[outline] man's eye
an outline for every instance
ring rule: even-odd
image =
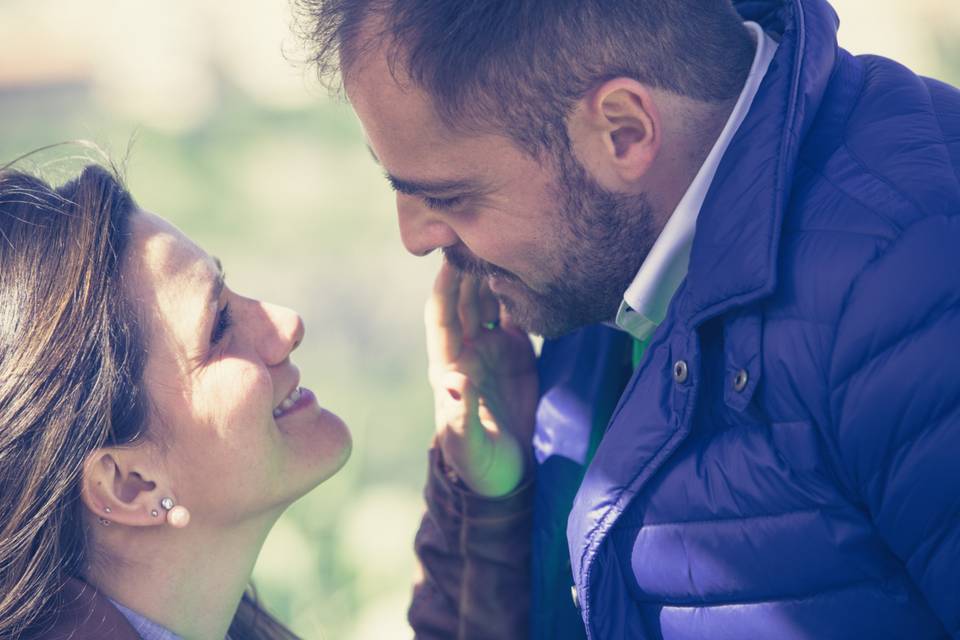
[[[462,202],[462,197],[444,198],[423,197],[423,199],[425,204],[431,209],[442,210],[450,209],[456,206]]]
[[[232,325],[232,318],[229,304],[226,304],[218,313],[215,326],[211,336],[211,344],[216,345],[220,342],[226,333]]]

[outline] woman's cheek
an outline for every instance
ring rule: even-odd
[[[238,422],[244,423],[252,420],[260,422],[270,418],[273,406],[273,393],[272,382],[268,371],[244,358],[233,356],[226,356],[210,366],[194,399],[201,413],[225,427]]]

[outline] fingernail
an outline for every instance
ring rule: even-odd
[[[448,387],[448,392],[453,399],[458,401],[461,400],[461,394],[455,390],[453,389],[449,389]]]

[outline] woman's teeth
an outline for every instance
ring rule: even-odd
[[[301,387],[296,387],[287,398],[282,401],[278,407],[273,410],[273,416],[278,417],[288,410],[300,399],[301,393]]]

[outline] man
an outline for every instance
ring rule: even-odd
[[[456,530],[437,531],[428,516],[418,542],[420,553],[474,554],[475,570],[437,578],[416,593],[410,619],[423,637],[519,637],[527,635],[522,571],[531,575],[530,635],[535,638],[960,638],[960,276],[960,92],[879,57],[854,57],[836,47],[836,17],[824,0],[510,0],[307,0],[322,73],[339,71],[374,153],[395,188],[402,241],[417,256],[441,248],[451,263],[494,293],[511,323],[547,338],[538,365],[540,395],[533,440],[535,489],[515,472],[504,485],[478,492],[469,458],[442,461],[430,482],[463,517]],[[477,319],[449,302],[461,292],[441,273],[434,307],[447,323],[439,365],[455,365]],[[449,619],[423,618],[418,600],[447,600]],[[527,569],[523,514],[533,500],[532,561]]]

